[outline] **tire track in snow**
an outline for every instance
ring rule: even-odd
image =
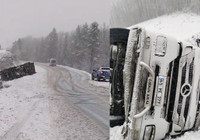
[[[16,139],[19,134],[21,129],[27,121],[34,111],[35,109],[36,111],[37,106],[39,102],[40,101],[35,101],[35,102],[32,106],[30,110],[21,118],[22,119],[17,122],[19,123],[14,124],[0,139],[3,140],[13,140],[13,138]]]

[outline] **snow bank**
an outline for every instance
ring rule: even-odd
[[[123,140],[123,136],[121,135],[121,131],[123,126],[115,126],[117,127],[110,128],[110,140]]]
[[[91,74],[85,71],[76,69],[71,67],[59,65],[59,66],[67,69],[79,74],[83,75],[82,78],[86,78],[83,80],[88,80],[90,84],[94,85],[95,86],[108,88],[109,86],[109,82],[99,81],[97,81],[91,80]]]
[[[196,131],[198,132],[187,132],[182,136],[178,138],[175,139],[177,140],[199,140],[200,138],[200,131]]]
[[[109,86],[109,82],[105,81],[94,81],[90,80],[89,83],[95,86],[101,87],[105,87],[108,88]]]

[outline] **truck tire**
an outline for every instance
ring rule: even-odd
[[[128,29],[118,28],[111,28],[110,31],[110,43],[111,45],[115,45],[119,43],[121,43],[126,44],[128,40],[129,32],[129,30]]]

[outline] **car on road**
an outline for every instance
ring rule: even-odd
[[[56,66],[56,59],[55,58],[51,58],[50,61],[49,66]]]
[[[144,28],[136,27],[125,29],[114,28],[110,30],[111,55],[110,60],[110,68],[113,69],[111,75],[111,88],[110,121],[111,125],[123,125],[122,133],[125,139],[146,140],[153,140],[164,139],[167,137],[176,137],[183,134],[188,131],[194,130],[198,130],[200,125],[200,71],[199,73],[200,65],[200,49],[197,44],[193,44],[184,40],[179,40],[176,38],[169,35],[151,31]]]
[[[103,80],[104,81],[108,80],[109,82],[110,76],[110,68],[108,67],[99,67],[98,69],[94,69],[92,72],[91,76],[93,81],[94,80],[96,79],[98,81]]]

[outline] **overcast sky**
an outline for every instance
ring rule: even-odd
[[[29,36],[38,37],[45,36],[55,27],[59,33],[59,31],[70,31],[76,28],[77,24],[83,24],[86,22],[90,23],[97,20],[100,24],[104,23],[109,24],[109,0],[0,0],[0,43],[3,48],[10,47],[14,41],[21,37]]]

